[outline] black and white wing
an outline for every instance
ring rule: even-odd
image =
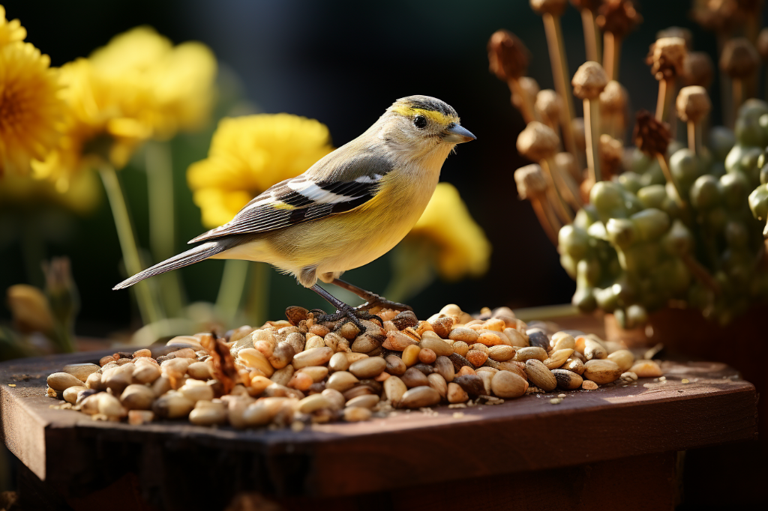
[[[319,162],[309,171],[299,176],[276,184],[249,202],[230,222],[192,239],[189,243],[194,243],[231,235],[260,233],[280,229],[303,222],[349,211],[371,200],[379,191],[381,180],[393,167],[387,160],[367,153],[352,159],[345,159],[338,149]],[[332,167],[332,171],[322,173],[329,177],[325,180],[313,178],[313,170],[320,164]]]

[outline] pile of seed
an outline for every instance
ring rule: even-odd
[[[623,346],[578,331],[559,331],[550,336],[543,327],[520,321],[510,309],[483,310],[477,318],[450,304],[426,321],[419,321],[412,311],[374,310],[383,321],[362,321],[364,331],[353,324],[318,323],[307,309],[292,307],[287,310],[288,321],[269,322],[258,329],[244,326],[220,338],[208,333],[173,338],[163,349],[143,349],[103,357],[98,364],[72,364],[47,377],[48,395],[67,401],[59,408],[71,408],[104,420],[126,420],[135,425],[158,419],[187,419],[196,425],[229,425],[237,428],[290,426],[301,429],[305,424],[342,420],[352,422],[387,415],[398,409],[417,409],[447,403],[456,408],[482,403],[496,404],[531,393],[582,389],[591,390],[616,381],[629,384],[641,377],[661,377],[661,370],[653,360],[639,360]]]

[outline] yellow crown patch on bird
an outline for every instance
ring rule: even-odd
[[[367,264],[389,251],[405,237],[423,213],[435,189],[443,163],[457,144],[475,140],[474,135],[460,125],[457,112],[443,101],[427,96],[411,96],[397,101],[362,135],[323,157],[302,174],[274,185],[250,201],[232,220],[193,239],[191,243],[204,242],[198,246],[143,271],[118,284],[115,289],[126,288],[146,278],[211,258],[248,260],[269,263],[284,272],[293,274],[302,285],[311,289],[337,308],[337,313],[317,317],[318,321],[353,321],[363,330],[360,320],[374,317],[367,310],[378,305],[402,309],[411,309],[405,305],[392,302],[338,279],[344,272]],[[339,300],[316,284],[318,279],[345,288],[368,301],[356,309]]]

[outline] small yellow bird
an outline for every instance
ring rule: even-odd
[[[365,265],[389,251],[407,235],[423,213],[436,187],[444,161],[457,144],[475,140],[475,136],[460,125],[456,111],[442,100],[426,96],[411,96],[398,100],[363,134],[324,157],[301,175],[276,184],[249,202],[230,222],[194,238],[190,243],[205,242],[200,245],[140,272],[117,285],[113,289],[126,288],[146,278],[208,259],[238,259],[269,263],[281,271],[294,275],[300,284],[315,291],[337,309],[336,313],[319,317],[320,321],[350,320],[360,326],[358,319],[371,319],[367,309],[379,304],[407,310],[411,307],[394,303],[339,279],[345,271]],[[367,301],[363,306],[353,307],[339,300],[318,285],[318,278],[353,292]]]

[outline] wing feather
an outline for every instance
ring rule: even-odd
[[[345,146],[327,156],[302,175],[278,183],[250,201],[230,222],[192,239],[189,244],[231,235],[260,233],[284,228],[295,224],[349,211],[369,201],[378,193],[381,179],[395,166],[385,155],[368,152],[354,158],[343,158]],[[331,177],[327,180],[312,179],[321,166],[331,166],[330,172],[325,168],[323,174]]]

